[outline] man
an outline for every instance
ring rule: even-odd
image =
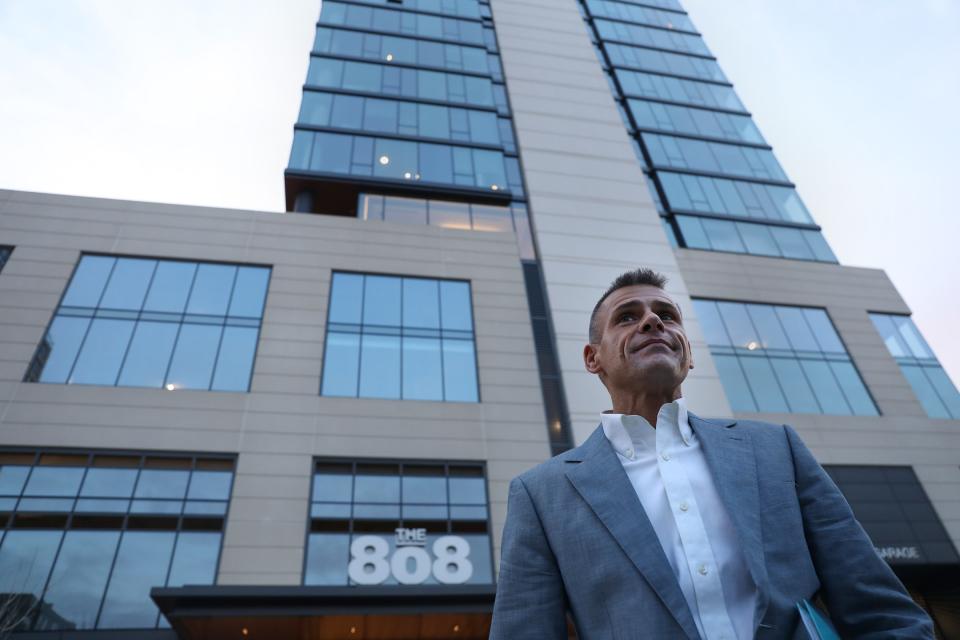
[[[876,551],[837,488],[789,426],[739,420],[704,420],[688,412],[680,387],[694,363],[679,308],[663,290],[666,278],[646,268],[620,275],[596,304],[583,356],[587,371],[596,374],[609,392],[613,409],[601,415],[601,424],[583,444],[519,476],[511,483],[498,589],[490,637],[494,640],[567,639],[566,613],[569,609],[581,640],[651,638],[747,639],[752,638],[808,638],[797,609],[798,601],[821,596],[840,635],[845,638],[933,638],[932,625]]]

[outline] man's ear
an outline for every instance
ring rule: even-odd
[[[584,346],[583,357],[586,370],[593,374],[598,375],[602,372],[602,368],[597,358],[597,346],[589,343]]]

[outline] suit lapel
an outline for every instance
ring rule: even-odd
[[[690,413],[689,421],[700,442],[715,485],[736,530],[751,575],[758,590],[758,611],[756,620],[760,620],[765,612],[768,602],[767,575],[763,552],[762,531],[760,517],[758,477],[754,447],[748,431],[736,429],[734,421],[706,421]]]
[[[567,477],[656,593],[690,638],[699,638],[693,617],[654,530],[615,452],[599,427],[568,461],[570,467],[566,472]]]

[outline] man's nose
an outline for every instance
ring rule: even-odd
[[[658,315],[651,312],[644,316],[641,326],[641,331],[646,332],[653,331],[654,329],[659,330],[663,330],[664,326]]]

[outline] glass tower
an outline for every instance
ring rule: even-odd
[[[287,210],[479,231],[514,231],[524,271],[551,447],[556,454],[570,447],[572,442],[542,274],[531,231],[526,194],[491,9],[488,0],[328,0],[322,5],[285,179]]]
[[[671,241],[681,247],[836,263],[836,259],[787,176],[730,83],[677,0],[581,0],[581,9],[613,94]]]

